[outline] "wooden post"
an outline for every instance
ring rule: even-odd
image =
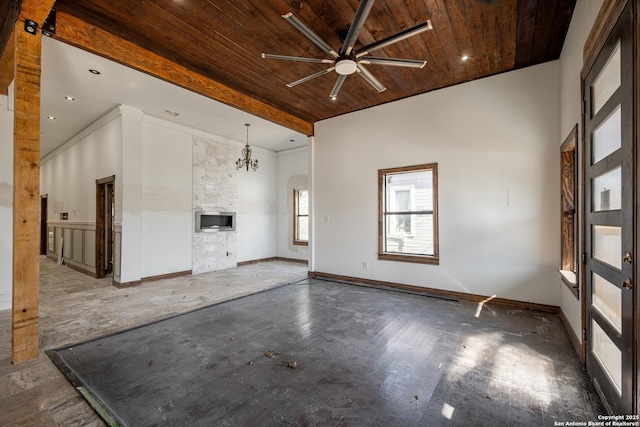
[[[41,33],[31,34],[25,31],[23,22],[17,20],[14,31],[15,46],[14,73],[14,115],[14,155],[13,262],[12,345],[12,359],[14,363],[39,357],[39,339],[39,217],[40,129],[40,85],[41,63]]]
[[[19,18],[14,27],[14,45],[6,48],[14,48],[14,159],[13,246],[12,353],[12,361],[15,363],[39,357],[39,269],[40,185],[40,91],[42,34],[39,29],[28,33],[25,29],[25,20],[31,20],[40,28],[51,11],[55,0],[23,0]]]

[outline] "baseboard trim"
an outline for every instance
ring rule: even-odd
[[[308,265],[308,260],[304,260],[282,257],[270,257],[266,258],[244,261],[236,263],[238,267],[246,265],[256,264],[258,263],[274,261],[278,261],[293,262]]]
[[[490,302],[494,304],[515,308],[536,310],[553,314],[560,314],[560,307],[549,305],[508,299],[504,298],[486,296],[461,292],[444,290],[398,283],[367,279],[357,277],[345,276],[321,272],[309,272],[308,276],[312,278],[320,278],[350,282],[361,284],[367,284],[414,292],[419,292],[456,298],[469,301],[486,303]]]
[[[306,260],[290,258],[282,257],[276,257],[276,261],[292,262],[301,264],[308,265],[308,261]]]
[[[64,261],[63,264],[64,265],[74,270],[87,275],[93,278],[96,278],[97,276],[95,272],[92,272],[83,268],[68,262]]]
[[[190,275],[192,275],[192,270],[186,270],[184,271],[176,272],[159,275],[144,277],[139,280],[128,282],[120,283],[114,280],[112,285],[120,289],[124,288],[128,288],[138,286],[142,284],[159,280],[175,278]]]
[[[238,267],[248,265],[256,264],[264,262],[275,261],[277,257],[269,257],[271,258],[266,258],[250,260],[246,261],[238,262],[237,265]]]
[[[120,283],[114,280],[112,283],[113,286],[120,289],[134,287],[138,286],[142,284],[142,280],[138,280],[129,282],[126,282]]]
[[[564,312],[560,308],[559,315],[566,330],[572,344],[574,348],[582,363],[584,363],[584,360],[582,360],[582,345],[578,337],[575,333],[574,330]]]
[[[141,281],[143,283],[160,280],[165,279],[175,278],[183,276],[192,275],[192,270],[186,270],[184,271],[176,272],[153,276],[145,277],[142,278]]]

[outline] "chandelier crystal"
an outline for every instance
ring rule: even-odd
[[[236,170],[239,170],[245,166],[247,173],[250,167],[254,171],[256,171],[258,167],[258,160],[256,159],[252,160],[251,157],[252,151],[249,145],[249,138],[248,133],[250,124],[245,124],[247,129],[246,134],[246,144],[242,151],[242,157],[236,161]]]

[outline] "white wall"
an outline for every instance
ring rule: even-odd
[[[559,62],[548,63],[463,84],[316,123],[313,152],[313,247],[315,271],[533,302],[557,305],[559,300],[558,267],[560,253],[559,222]],[[377,260],[377,169],[438,162],[440,266]]]
[[[143,208],[142,204],[143,168],[143,112],[139,109],[123,105],[120,108],[122,116],[122,156],[121,160],[122,170],[121,178],[122,186],[122,220],[121,224],[122,230],[120,261],[121,265],[119,283],[128,283],[140,280],[143,275],[142,220]]]
[[[142,277],[149,277],[174,272],[187,271],[192,269],[191,247],[192,223],[191,213],[192,201],[192,136],[169,123],[146,115],[143,122],[142,205]]]
[[[583,66],[583,52],[584,44],[593,25],[596,17],[603,4],[603,0],[577,1],[560,59],[560,112],[561,116],[559,142],[562,143],[575,125],[579,123],[579,164],[582,165],[582,156],[581,85],[580,73]],[[582,340],[581,325],[581,304],[566,287],[562,285],[560,293],[560,305],[561,309],[570,323],[578,339]],[[582,211],[582,197],[578,197],[579,202],[578,211]],[[582,182],[582,167],[578,167],[580,173],[579,182]]]
[[[58,221],[60,212],[69,212],[69,222],[95,222],[95,179],[116,174],[116,228],[122,227],[120,282],[131,282],[146,277],[192,270],[193,189],[192,160],[193,139],[197,137],[211,139],[227,147],[234,159],[217,172],[231,176],[237,188],[237,261],[245,261],[276,256],[276,175],[277,161],[275,153],[255,147],[252,151],[261,164],[257,172],[235,171],[235,156],[239,157],[244,144],[144,114],[141,110],[122,105],[94,124],[43,160],[41,174],[42,194],[49,194],[49,220]]]
[[[116,109],[99,120],[77,136],[42,160],[41,165],[40,190],[42,194],[48,194],[48,220],[60,220],[60,213],[68,211],[69,221],[86,222],[95,222],[95,201],[96,179],[116,175],[116,186],[121,175],[121,139],[122,125],[120,111]],[[116,200],[116,222],[121,221],[121,204]],[[117,187],[116,192],[116,198],[120,197],[121,192]]]
[[[9,106],[9,100],[7,96],[0,95],[0,310],[10,309],[12,302],[12,292],[13,222],[13,139],[14,115]]]
[[[308,190],[308,147],[303,147],[295,149],[279,152],[277,156],[277,229],[276,256],[280,257],[303,260],[308,260],[308,246],[293,245],[293,190]]]
[[[237,192],[237,203],[238,209],[236,218],[237,248],[237,262],[268,258],[276,256],[276,237],[277,233],[276,212],[276,192],[277,160],[274,152],[256,147],[252,147],[253,157],[259,159],[259,167],[256,171],[236,170],[233,164],[231,173],[236,174]],[[238,145],[236,158],[240,158],[242,146]]]

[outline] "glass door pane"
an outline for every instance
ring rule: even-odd
[[[608,62],[598,77],[597,77],[592,86],[592,101],[593,105],[592,110],[592,114],[595,115],[609,99],[621,84],[621,64],[620,45],[618,45],[611,56]]]
[[[621,228],[612,226],[598,226],[593,226],[593,258],[597,259],[615,268],[620,269],[622,264],[621,245]]]
[[[597,308],[602,315],[620,332],[622,329],[622,321],[621,314],[622,310],[621,297],[621,289],[595,273],[593,273],[593,306]]]
[[[621,147],[621,109],[619,105],[614,111],[595,131],[593,135],[593,158],[592,160],[594,164],[616,151]]]
[[[617,347],[595,320],[592,320],[592,350],[597,359],[609,378],[615,384],[618,394],[622,388],[622,355],[620,351]]]
[[[617,210],[621,209],[622,204],[621,197],[622,178],[621,177],[621,167],[618,167],[610,171],[595,178],[592,184],[592,210],[595,212],[600,211]]]

